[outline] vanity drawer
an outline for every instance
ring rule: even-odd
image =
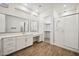
[[[3,41],[5,43],[7,43],[15,41],[15,38],[13,37],[7,37],[9,38],[4,38]]]
[[[7,48],[9,47],[3,49],[3,55],[7,55],[15,51],[15,49],[16,48],[12,47]]]
[[[16,42],[15,44],[15,38],[11,37],[9,38],[4,38],[2,42],[3,42],[3,55],[6,55],[11,53],[14,52],[16,47],[15,46]]]
[[[15,43],[13,42],[9,42],[11,43],[4,44],[3,47],[5,49],[13,47],[15,47]]]

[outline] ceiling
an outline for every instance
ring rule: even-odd
[[[19,3],[19,5],[21,5],[28,9],[32,12],[34,12],[38,14],[38,15],[44,13],[48,11],[49,12],[50,10],[54,11],[52,10],[57,10],[57,11],[61,10],[65,9],[64,10],[68,9],[72,9],[76,7],[78,4],[76,3],[77,4],[73,3]],[[51,12],[50,11],[50,13],[51,13]]]
[[[30,10],[39,14],[40,14],[48,10],[53,8],[53,4],[47,3],[28,3],[26,4],[22,4],[20,5],[24,6]]]

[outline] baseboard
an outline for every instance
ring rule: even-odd
[[[52,44],[62,48],[69,50],[74,52],[79,53],[79,50],[68,47],[61,44],[59,44],[55,42],[55,43]]]

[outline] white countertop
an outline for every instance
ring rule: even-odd
[[[29,35],[33,35],[33,37],[41,35],[43,33],[35,32],[28,32],[24,33],[4,33],[0,34],[0,41],[1,39],[1,38],[10,37],[16,36]]]
[[[2,38],[9,37],[18,36],[27,35],[31,35],[31,33],[23,33],[25,34],[21,33],[2,33],[4,34],[0,34],[0,40]]]
[[[35,32],[31,32],[33,36],[33,37],[41,35],[43,33]]]

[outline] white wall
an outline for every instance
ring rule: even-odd
[[[2,55],[2,51],[1,44],[1,39],[0,41],[0,57]]]
[[[39,32],[41,32],[41,34],[44,30],[43,26],[44,28],[44,21],[41,17],[39,20]]]
[[[5,32],[5,15],[0,14],[0,32]]]
[[[10,4],[9,2],[9,7],[7,8],[3,8],[5,7],[0,6],[0,13],[5,14],[13,15],[16,16],[24,18],[29,18],[30,16],[31,15],[26,13],[15,9],[15,7],[17,4],[16,3],[12,4],[13,3]]]
[[[64,5],[60,6],[60,5],[55,7],[53,10],[53,14],[54,18],[59,18],[57,17],[65,16],[70,14],[79,13],[79,4],[65,4],[68,6],[64,7]]]
[[[1,14],[8,14],[8,15],[12,15],[12,16],[20,17],[20,18],[25,18],[27,20],[28,19],[30,23],[31,20],[35,20],[38,21],[40,25],[39,25],[39,30],[40,32],[42,31],[42,27],[41,27],[42,25],[41,25],[40,17],[34,16],[30,14],[21,11],[23,11],[17,10],[15,8],[17,4],[15,3],[13,4],[11,3],[11,4],[9,4],[9,8],[4,8],[0,6],[0,12]],[[16,21],[16,23],[15,22],[14,19],[13,20],[8,20],[7,22],[8,22],[8,25],[7,26],[8,28],[7,28],[7,31],[11,31],[11,29],[10,29],[11,25],[15,25],[16,24],[17,26],[19,25],[17,24],[18,21]],[[21,31],[18,29],[16,31]],[[14,22],[15,24],[11,23]],[[30,27],[29,27],[29,30],[30,30]],[[29,25],[30,26],[30,25]]]

